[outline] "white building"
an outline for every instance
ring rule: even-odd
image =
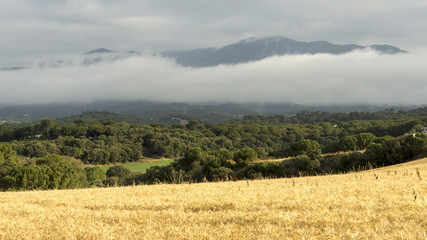
[[[427,127],[422,127],[421,130],[422,133],[427,134]]]

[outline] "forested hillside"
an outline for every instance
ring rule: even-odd
[[[273,116],[255,115],[245,116],[241,118],[230,120],[226,123],[239,124],[243,124],[247,125],[252,124],[260,124],[277,125],[295,123],[305,123],[328,122],[336,123],[357,120],[382,120],[394,118],[417,117],[427,116],[427,107],[421,107],[411,110],[402,110],[396,111],[392,108],[374,112],[351,112],[347,113],[343,112],[314,111],[302,111],[297,113],[293,116],[277,115]]]

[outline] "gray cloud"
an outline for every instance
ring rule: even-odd
[[[427,100],[425,93],[427,89],[427,70],[424,65],[425,53],[390,55],[382,55],[372,51],[360,51],[342,55],[325,55],[327,54],[272,57],[261,61],[237,65],[224,65],[206,68],[188,68],[182,67],[165,58],[149,56],[132,57],[112,62],[104,62],[96,65],[86,66],[80,64],[68,65],[57,68],[42,68],[36,67],[22,71],[0,72],[0,100],[2,104],[66,102],[71,101],[89,101],[103,99],[115,99],[128,100],[147,99],[151,100],[197,102],[203,101],[236,102],[288,102],[306,104],[334,104],[361,103],[390,104],[425,104]]]
[[[379,0],[375,1],[364,0],[351,2],[337,0],[319,1],[311,0],[293,1],[289,0],[281,1],[274,0],[258,1],[253,0],[217,1],[195,0],[119,1],[103,0],[2,0],[0,11],[0,27],[2,34],[0,41],[0,67],[8,67],[17,64],[27,64],[31,59],[46,56],[84,52],[96,48],[105,47],[121,51],[132,50],[154,52],[170,49],[190,49],[200,47],[218,47],[251,36],[260,37],[280,35],[302,41],[325,40],[337,43],[376,44],[390,44],[411,51],[424,47],[427,40],[427,2],[420,0],[396,1]]]

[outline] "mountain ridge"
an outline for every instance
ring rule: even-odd
[[[160,54],[164,57],[168,57],[173,59],[180,65],[188,67],[209,67],[224,64],[236,64],[261,60],[268,57],[275,56],[306,54],[312,55],[322,53],[338,55],[350,52],[356,50],[371,49],[384,54],[390,54],[405,53],[407,52],[394,46],[388,45],[382,45],[376,44],[368,46],[363,46],[355,44],[334,44],[327,41],[320,41],[302,42],[279,36],[272,37],[262,38],[258,39],[254,38],[249,38],[218,48],[202,48],[185,51],[165,51]]]
[[[258,61],[273,56],[293,55],[304,54],[317,54],[322,53],[338,55],[357,50],[371,49],[383,54],[391,54],[406,53],[408,52],[391,45],[383,44],[375,44],[368,46],[363,46],[355,44],[336,44],[326,41],[316,41],[306,42],[298,41],[280,36],[273,36],[264,38],[247,38],[231,44],[218,48],[201,48],[184,51],[163,51],[156,55],[172,59],[181,66],[190,67],[210,67],[225,64],[230,65]],[[81,54],[82,58],[81,63],[72,58],[67,58],[55,60],[38,62],[36,65],[40,67],[51,67],[55,68],[66,65],[72,65],[76,64],[91,65],[106,61],[114,61],[133,56],[141,56],[142,54],[136,51],[119,52],[106,48],[97,48]],[[0,68],[0,71],[17,71],[29,68],[28,67],[16,66],[14,67],[6,67]]]

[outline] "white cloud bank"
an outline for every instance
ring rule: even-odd
[[[332,55],[322,54],[272,57],[261,61],[236,65],[224,65],[206,68],[188,68],[182,67],[165,58],[149,56],[132,57],[111,62],[105,62],[91,66],[75,65],[56,68],[34,68],[18,71],[0,71],[0,105],[87,101],[106,99],[127,100],[150,100],[196,102],[207,101],[230,102],[287,102],[303,104],[350,104],[359,103],[382,104],[427,104],[427,69],[425,65],[426,53],[390,55],[384,55],[371,51],[359,51],[343,55]]]

